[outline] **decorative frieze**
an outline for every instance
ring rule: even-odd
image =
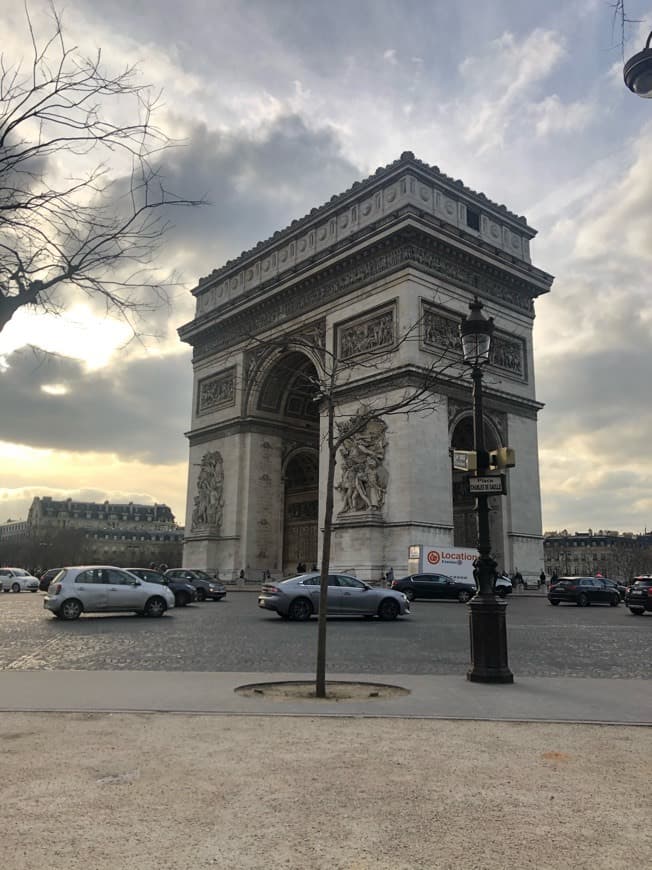
[[[461,319],[459,315],[423,304],[423,321],[422,338],[424,346],[440,353],[449,353],[455,356],[461,356],[461,344],[459,330]],[[492,338],[489,365],[522,380],[526,380],[525,343],[521,338],[496,330]]]
[[[197,415],[209,413],[235,404],[235,366],[227,370],[205,378],[198,382],[197,401]]]
[[[348,322],[337,327],[337,338],[338,358],[343,361],[361,354],[392,348],[395,343],[395,307],[391,306]]]
[[[306,314],[323,305],[346,295],[401,268],[412,266],[438,278],[448,279],[477,294],[480,287],[482,293],[531,316],[533,312],[533,296],[539,288],[508,273],[500,274],[497,268],[485,264],[479,268],[477,259],[439,241],[430,239],[421,243],[403,240],[399,237],[392,247],[369,249],[364,256],[351,262],[334,276],[312,277],[282,290],[236,315],[222,319],[219,326],[206,331],[201,338],[192,338],[190,326],[181,330],[182,338],[195,345],[195,359],[216,353],[238,343],[252,333],[263,332]]]

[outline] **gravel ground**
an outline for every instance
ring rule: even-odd
[[[602,726],[303,717],[204,716],[149,714],[7,714],[0,714],[0,777],[3,784],[3,833],[0,839],[0,867],[10,870],[78,870],[197,868],[289,868],[343,870],[412,870],[416,868],[462,868],[466,870],[575,868],[591,870],[649,867],[651,849],[649,768],[640,760],[652,758],[652,729]]]

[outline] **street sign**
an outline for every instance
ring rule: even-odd
[[[453,468],[458,471],[468,472],[476,470],[477,466],[477,455],[475,451],[452,450]]]
[[[506,482],[505,475],[499,475],[495,476],[473,477],[468,478],[469,489],[469,493],[473,495],[482,494],[506,494]]]

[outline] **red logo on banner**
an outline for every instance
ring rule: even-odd
[[[440,561],[440,555],[438,551],[429,551],[427,557],[428,562],[433,565],[437,565]]]

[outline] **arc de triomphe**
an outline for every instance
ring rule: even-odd
[[[476,294],[496,323],[491,360],[484,378],[487,449],[508,445],[516,450],[517,466],[508,473],[508,496],[494,498],[491,513],[493,554],[501,567],[537,576],[543,565],[537,431],[532,339],[535,297],[549,291],[553,277],[531,265],[529,243],[536,233],[524,220],[408,153],[201,280],[195,290],[196,316],[178,332],[193,347],[194,379],[184,566],[219,569],[222,577],[260,578],[267,569],[275,578],[318,560],[325,499],[325,412],[319,394],[328,370],[336,369],[333,384],[338,427],[346,427],[358,415],[408,394],[427,371],[436,371],[436,384],[429,382],[430,407],[407,414],[377,416],[345,442],[337,457],[332,563],[335,570],[355,571],[360,578],[376,580],[391,565],[396,576],[406,571],[409,545],[475,546],[475,516],[460,475],[452,469],[449,448],[472,449],[470,378],[461,363],[458,323]]]

